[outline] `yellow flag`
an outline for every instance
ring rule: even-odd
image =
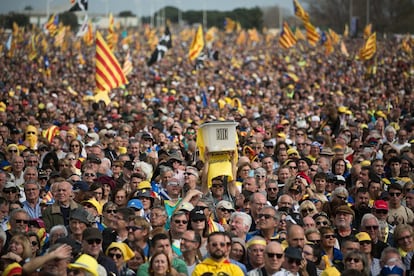
[[[371,24],[367,24],[364,29],[364,39],[366,39],[371,35],[372,31],[372,24],[370,23]]]
[[[297,27],[295,31],[295,35],[297,40],[306,40],[305,36],[304,35],[301,31],[300,28]]]
[[[334,31],[333,30],[329,28],[328,31],[330,37],[332,41],[333,45],[335,45],[339,43],[340,39],[339,35]]]
[[[348,52],[345,44],[344,41],[341,41],[341,45],[340,46],[341,52],[344,56],[348,57],[349,55],[349,53]]]
[[[359,53],[359,58],[362,60],[368,60],[372,58],[376,52],[376,34],[375,32],[371,35],[370,35],[365,44],[360,50]]]
[[[199,25],[196,34],[193,39],[189,52],[189,57],[190,61],[192,61],[197,58],[203,49],[204,47],[204,37],[203,32],[202,25]]]
[[[246,33],[245,31],[241,31],[238,36],[236,40],[236,44],[240,46],[240,45],[244,45],[246,42]]]
[[[344,30],[343,37],[346,38],[349,36],[349,28],[347,24],[346,23]]]
[[[225,22],[225,32],[228,33],[232,33],[236,27],[236,22],[230,18],[228,17],[226,17]]]

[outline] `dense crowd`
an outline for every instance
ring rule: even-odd
[[[54,47],[52,38],[32,29],[21,33],[12,50],[2,49],[0,78],[0,195],[0,269],[3,275],[233,275],[405,275],[414,270],[414,178],[413,59],[392,36],[379,39],[375,58],[370,61],[360,61],[354,54],[363,42],[358,39],[344,39],[351,56],[345,56],[338,48],[328,57],[322,47],[309,47],[303,40],[291,50],[280,49],[275,38],[237,45],[234,34],[217,33],[212,47],[219,52],[218,60],[204,60],[204,67],[198,70],[186,59],[189,41],[174,33],[172,47],[161,61],[149,68],[145,64],[152,49],[145,42],[145,31],[132,33],[129,43],[134,70],[127,76],[129,84],[109,92],[110,102],[95,101],[94,47],[78,42],[71,32],[66,35],[66,47]],[[212,122],[237,121],[235,149],[212,153],[200,140],[200,126]],[[33,36],[43,45],[34,59],[29,56],[28,41]],[[114,54],[122,61],[127,49],[120,41]],[[2,30],[4,41],[8,35]]]

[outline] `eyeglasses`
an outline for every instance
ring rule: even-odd
[[[299,266],[301,264],[301,260],[296,259],[288,258],[288,263],[290,264],[294,264],[294,263]]]
[[[204,219],[191,219],[192,222],[203,222],[206,220]]]
[[[179,224],[186,224],[189,222],[186,220],[180,220],[176,219],[175,221],[174,219],[174,223]]]
[[[413,237],[411,236],[403,236],[405,237],[401,237],[396,240],[400,241],[407,240],[407,239],[411,239]]]
[[[186,132],[186,134],[193,135],[196,133],[194,132]]]
[[[184,175],[189,176],[190,175],[192,175],[197,176],[193,173],[189,172],[184,172]]]
[[[275,147],[273,146],[265,146],[265,148],[272,149]]]
[[[390,191],[389,195],[392,197],[399,197],[402,193],[401,192],[391,193]]]
[[[265,178],[267,176],[265,175],[256,175],[256,178]]]
[[[17,189],[12,188],[10,189],[3,189],[3,193],[8,194],[10,194],[17,193]]]
[[[220,184],[212,184],[212,188],[223,188],[224,186]]]
[[[191,243],[196,242],[197,242],[197,241],[184,238],[181,238],[181,241],[188,242],[193,242]]]
[[[269,218],[273,218],[275,217],[269,214],[258,214],[258,218],[261,219],[259,218],[271,219]]]
[[[219,210],[221,210],[223,212],[228,212],[233,213],[234,211],[235,210],[231,210],[224,208],[219,208]]]
[[[80,145],[76,144],[72,144],[74,145],[70,145],[70,147],[80,147]]]
[[[25,192],[29,192],[39,190],[36,188],[33,188],[29,189],[24,189]]]
[[[281,259],[283,257],[283,253],[276,253],[266,252],[266,254],[269,258],[273,258],[276,257],[277,259]]]
[[[19,151],[16,149],[9,149],[8,152],[13,152],[17,153]]]
[[[326,239],[334,239],[335,237],[335,235],[333,234],[326,234],[322,236]]]
[[[348,262],[352,262],[359,263],[361,260],[358,258],[348,258],[344,261]]]
[[[360,241],[359,244],[361,245],[365,245],[372,244],[372,241],[371,241],[365,240],[367,241]]]
[[[131,231],[132,230],[134,232],[138,230],[143,230],[143,227],[133,226],[128,226],[126,227],[127,231]]]
[[[84,176],[89,177],[95,177],[95,174],[91,173],[85,173]]]
[[[106,211],[108,214],[112,214],[110,213],[115,214],[117,213],[117,210],[114,209],[111,209]]]
[[[99,244],[97,245],[101,244],[102,240],[100,239],[89,239],[91,240],[87,240],[87,243],[90,245],[95,244]]]
[[[21,223],[28,225],[29,224],[29,220],[17,219],[15,219],[15,223],[18,224],[23,224]]]
[[[115,258],[120,259],[122,256],[122,254],[116,253],[118,254],[110,253],[109,252],[108,257],[112,258],[117,257]]]
[[[377,225],[368,225],[370,226],[365,226],[365,229],[368,230],[375,230],[379,229],[379,226]]]
[[[31,134],[35,135],[37,133],[33,132],[28,132],[26,133],[30,135]]]
[[[33,241],[31,242],[32,246],[37,246],[39,244],[35,241]]]
[[[268,191],[277,191],[277,188],[267,188]]]
[[[314,209],[313,208],[310,208],[306,209],[302,209],[301,212],[304,213],[310,213],[314,211]]]
[[[330,224],[326,221],[318,221],[317,220],[316,225],[325,225],[323,226],[328,225]]]

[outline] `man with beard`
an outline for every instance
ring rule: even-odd
[[[208,236],[207,243],[207,250],[210,256],[202,262],[196,266],[192,274],[194,276],[205,275],[208,271],[212,275],[243,275],[243,272],[237,265],[230,263],[229,259],[225,258],[226,254],[227,246],[231,246],[231,243],[227,244],[226,241],[226,235],[222,232],[213,232]]]
[[[352,222],[355,215],[354,211],[347,205],[342,205],[338,207],[337,207],[335,211],[334,221],[335,231],[335,235],[341,247],[343,242],[350,237],[353,236],[359,232],[357,231],[351,227]]]
[[[353,222],[353,227],[357,229],[359,229],[360,228],[361,220],[364,215],[368,213],[371,213],[371,209],[369,207],[369,194],[368,189],[364,187],[361,187],[357,189],[357,190],[355,198],[355,203],[353,207],[352,205],[352,208],[355,213],[355,218]]]

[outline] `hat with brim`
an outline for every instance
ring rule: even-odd
[[[102,215],[102,205],[94,198],[90,198],[92,199],[86,200],[81,202],[82,205],[89,204],[91,204],[97,211],[99,215]]]
[[[338,207],[335,211],[335,215],[341,214],[341,213],[345,214],[349,214],[353,216],[354,218],[355,216],[355,212],[347,205],[342,205]]]
[[[217,203],[216,208],[218,208],[216,209],[223,208],[227,210],[233,210],[233,211],[235,210],[231,202],[225,200],[221,200],[221,201]]]
[[[94,276],[99,276],[97,270],[98,272],[98,263],[95,258],[87,254],[82,254],[75,262],[68,265],[69,270],[70,269],[79,269],[87,272]]]
[[[355,236],[358,240],[359,242],[366,241],[372,241],[372,240],[368,233],[366,232],[360,232],[355,235]]]
[[[195,220],[206,219],[206,215],[204,213],[204,208],[201,208],[197,206],[192,210],[191,211],[189,216],[190,218],[190,220]]]
[[[287,247],[284,252],[285,256],[286,257],[292,259],[298,260],[302,260],[303,259],[301,250],[299,248],[295,247]]]
[[[107,256],[110,250],[115,248],[120,250],[122,253],[125,262],[133,258],[135,255],[134,251],[125,243],[123,242],[112,242],[109,246],[106,251],[106,254]]]
[[[334,156],[334,154],[331,148],[329,147],[324,147],[319,154],[319,155],[324,156]]]

